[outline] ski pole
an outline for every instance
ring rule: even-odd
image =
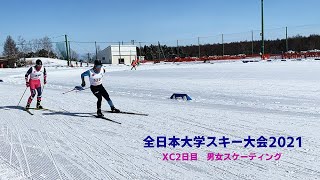
[[[72,90],[67,91],[61,94],[66,94],[75,90],[76,89],[72,89]]]
[[[25,94],[25,93],[28,88],[27,86],[19,102],[17,106],[19,106],[20,103]]]
[[[45,84],[43,84],[42,93],[43,93],[45,86]]]
[[[83,90],[77,90],[76,92],[84,91],[85,90],[91,88],[89,87],[85,88],[81,89]]]
[[[81,89],[83,90],[79,90],[75,88],[71,90],[67,91],[61,94],[66,94],[73,91],[78,91],[76,92],[81,91],[91,88],[89,87],[86,88]]]

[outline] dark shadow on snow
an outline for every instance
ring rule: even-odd
[[[44,112],[41,114],[46,115],[61,115],[77,117],[91,117],[95,114],[93,113],[76,113],[78,112],[74,113],[65,111],[46,110],[40,110],[30,109],[30,111],[40,111]],[[20,110],[25,111],[25,107],[21,106],[0,106],[0,110]],[[85,116],[86,115],[88,116]]]
[[[51,111],[49,112],[43,113],[43,115],[63,115],[67,116],[80,117],[94,117],[99,118],[93,113],[76,113],[66,112],[62,112],[54,111],[56,112]],[[120,122],[115,121],[111,119],[105,118],[107,117],[104,117],[100,118],[114,123],[121,124]],[[92,115],[90,116],[82,116],[84,115]]]
[[[67,116],[78,117],[92,117],[93,115],[93,113],[80,113],[74,112],[76,113],[71,112],[61,111],[50,111],[42,110],[44,111],[43,115],[62,115]],[[88,115],[92,115],[90,116],[88,116]],[[87,116],[84,116],[86,115],[87,115]]]
[[[19,106],[0,106],[0,110],[10,110],[14,109],[19,110],[25,110],[25,107]]]

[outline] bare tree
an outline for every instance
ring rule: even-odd
[[[26,53],[25,52],[24,50],[26,46],[26,41],[22,36],[18,36],[17,44],[19,48],[18,48],[20,52]]]
[[[19,36],[17,42],[17,44],[19,48],[18,48],[21,53],[26,54],[32,51],[32,49],[30,45],[30,42],[28,42],[21,36]]]
[[[48,52],[53,51],[53,48],[52,43],[49,37],[46,36],[44,37],[39,40],[41,45],[41,48],[47,51]]]
[[[25,47],[27,52],[32,52],[33,48],[33,46],[32,41],[29,40],[26,44],[26,46]]]
[[[79,59],[79,54],[75,51],[71,49],[70,55],[70,59],[76,61]]]
[[[31,40],[32,47],[32,51],[35,52],[39,51],[40,49],[41,51],[41,43],[39,39],[35,39]]]

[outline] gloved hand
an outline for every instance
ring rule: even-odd
[[[86,86],[85,80],[84,82],[83,80],[81,86],[84,87]]]
[[[28,82],[26,82],[26,87],[30,87],[30,83]]]

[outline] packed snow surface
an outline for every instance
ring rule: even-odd
[[[30,93],[28,88],[19,106],[17,105],[26,88],[24,75],[29,68],[0,69],[0,107],[0,179],[206,179],[320,179],[320,79],[320,62],[311,59],[299,61],[265,61],[246,63],[229,61],[205,63],[168,63],[140,65],[135,71],[124,65],[105,65],[106,73],[103,83],[116,107],[121,110],[149,114],[149,116],[104,113],[106,117],[121,123],[119,124],[93,117],[92,113],[96,113],[96,98],[89,89],[83,91],[61,94],[81,84],[80,74],[91,67],[65,67],[65,61],[43,59],[47,68],[48,82],[43,91],[42,106],[54,111],[32,110],[33,116],[23,110]],[[189,147],[145,148],[144,139],[149,136],[155,139],[159,136],[173,137],[214,136],[218,138],[225,136],[231,139],[243,139],[249,136],[256,138],[263,136],[268,138],[272,136],[278,137],[283,136],[302,137],[302,147],[298,147],[296,141],[294,148],[283,147],[269,148],[256,148],[232,144],[225,148],[220,145],[216,147]],[[282,153],[281,159],[268,161],[246,159],[223,161],[208,161],[206,155],[211,152],[247,154],[251,153],[264,154]],[[198,161],[163,161],[163,153],[185,153],[198,153]],[[173,100],[168,98],[174,93],[187,93],[193,101]],[[104,100],[102,106],[104,110],[109,110],[108,103]],[[32,107],[36,106],[34,99]]]

